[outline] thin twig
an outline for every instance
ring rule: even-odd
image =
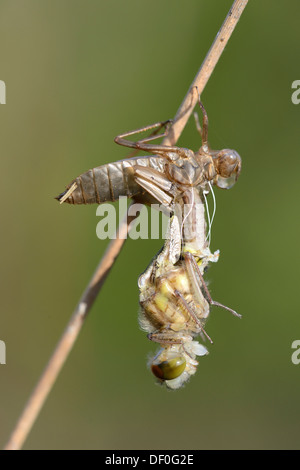
[[[105,280],[117,257],[126,239],[130,223],[136,218],[127,216],[120,225],[117,238],[111,241],[93,276],[76,307],[68,324],[55,350],[29,400],[8,442],[5,447],[6,450],[17,450],[21,448],[29,433],[39,413],[77,338],[87,316]],[[201,94],[239,19],[249,0],[235,0],[225,20],[191,86],[178,111],[168,135],[164,140],[164,145],[173,145],[177,142],[196,103],[198,95],[195,91],[197,86],[199,94]]]
[[[175,116],[172,127],[170,129],[168,135],[163,142],[164,145],[174,145],[179,138],[198,100],[198,93],[201,95],[220,57],[248,2],[248,0],[235,0],[224,21],[216,37],[199,70]]]
[[[4,450],[17,450],[21,448],[37,417],[47,397],[77,338],[87,316],[108,274],[121,250],[127,237],[128,231],[136,217],[126,215],[119,227],[116,236],[110,243],[73,313],[68,324],[47,365],[24,410]]]

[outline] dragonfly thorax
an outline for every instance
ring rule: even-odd
[[[207,179],[208,175],[211,180],[215,176],[215,172],[213,162],[211,157],[206,157],[201,161],[197,161],[193,152],[189,150],[189,155],[184,158],[178,158],[176,161],[167,163],[167,171],[169,178],[179,186],[189,186],[187,187],[197,186]]]

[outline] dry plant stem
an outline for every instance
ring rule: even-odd
[[[248,2],[248,0],[235,0],[211,47],[202,64],[184,99],[177,112],[172,126],[169,131],[168,135],[163,142],[164,145],[174,145],[179,138],[198,100],[198,93],[201,95],[222,53]]]
[[[17,450],[21,448],[29,433],[51,389],[77,338],[87,316],[109,272],[125,241],[130,222],[134,220],[134,217],[128,218],[118,228],[119,237],[111,241],[92,278],[75,309],[71,318],[53,354],[27,404],[5,448],[7,450]],[[189,117],[198,99],[197,86],[199,94],[201,94],[239,19],[249,0],[235,0],[201,67],[176,115],[168,135],[164,140],[164,145],[175,145],[182,132]]]
[[[77,338],[87,316],[95,300],[126,239],[129,227],[134,220],[136,216],[129,216],[127,215],[118,228],[117,237],[111,241],[95,272],[76,307],[69,322],[46,367],[23,412],[5,448],[7,450],[17,450],[21,448],[39,413],[47,397]]]

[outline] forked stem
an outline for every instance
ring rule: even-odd
[[[92,278],[85,290],[52,356],[30,398],[25,407],[5,448],[7,450],[16,450],[21,449],[38,415],[77,338],[87,316],[99,292],[125,241],[128,230],[129,224],[135,217],[126,218],[118,229],[121,236],[111,241]],[[224,22],[185,97],[177,113],[168,133],[163,142],[164,145],[175,145],[183,130],[198,99],[197,86],[200,96],[203,91],[243,11],[249,0],[235,0]]]

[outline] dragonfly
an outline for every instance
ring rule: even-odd
[[[148,339],[160,344],[160,349],[150,361],[150,368],[158,383],[163,384],[168,388],[173,389],[179,388],[196,372],[198,364],[196,357],[208,354],[207,348],[194,339],[199,334],[212,342],[204,328],[209,312],[209,304],[202,291],[201,279],[203,279],[199,266],[191,252],[182,253],[182,243],[179,219],[174,214],[170,219],[166,240],[163,248],[152,261],[144,273],[139,277],[138,284],[140,292],[140,307],[139,322],[142,329],[148,332]]]
[[[196,371],[198,363],[195,356],[202,356],[208,353],[207,348],[194,339],[198,334],[212,342],[204,328],[211,305],[221,307],[240,317],[238,313],[232,309],[212,300],[203,276],[209,264],[218,260],[219,252],[211,253],[205,216],[206,196],[212,189],[213,185],[223,189],[230,189],[237,180],[241,170],[241,159],[238,153],[233,149],[212,150],[208,143],[208,117],[206,111],[199,97],[199,103],[203,116],[202,128],[196,119],[197,128],[201,136],[202,144],[197,152],[182,147],[154,144],[153,140],[167,135],[172,121],[160,122],[119,135],[114,139],[117,144],[139,151],[146,151],[153,155],[128,158],[94,168],[80,175],[67,186],[64,192],[57,197],[60,203],[77,204],[91,204],[117,200],[120,196],[126,196],[146,205],[159,203],[170,217],[168,233],[164,246],[138,280],[141,309],[139,319],[141,327],[147,332],[150,340],[160,344],[161,348],[151,361],[150,368],[158,382],[172,389],[181,388]],[[153,131],[150,136],[137,141],[127,139],[144,131]],[[164,133],[159,133],[161,129],[165,129]]]

